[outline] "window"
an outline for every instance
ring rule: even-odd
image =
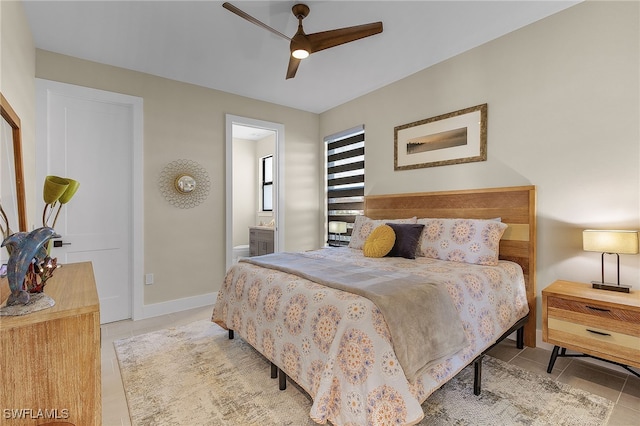
[[[365,153],[365,144],[364,125],[342,132],[325,138],[327,165],[327,222],[339,221],[347,223],[347,230],[345,234],[335,234],[328,232],[327,241],[332,245],[347,245],[349,241],[356,215],[362,215],[364,211]]]
[[[262,157],[261,162],[262,175],[261,182],[261,199],[262,211],[273,211],[273,156]]]

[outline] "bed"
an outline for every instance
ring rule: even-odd
[[[499,260],[493,263],[443,260],[432,256],[370,258],[363,255],[363,250],[357,248],[326,248],[303,253],[262,256],[237,263],[227,272],[212,314],[212,320],[229,331],[230,339],[237,333],[272,363],[272,377],[279,372],[281,389],[286,384],[285,377],[289,377],[310,395],[313,401],[309,417],[321,425],[328,421],[335,425],[410,425],[419,422],[424,416],[420,403],[472,361],[476,366],[475,394],[479,394],[481,359],[487,350],[517,329],[519,342],[535,348],[536,307],[535,284],[536,226],[534,185],[473,190],[366,196],[364,216],[371,222],[376,220],[421,223],[431,227],[433,218],[453,220],[457,218],[484,223],[492,221],[506,225],[499,242]],[[446,296],[446,300],[434,298],[439,306],[453,306],[441,312],[454,312],[464,335],[462,344],[420,359],[419,369],[412,360],[417,352],[422,358],[424,344],[400,345],[403,341],[418,342],[414,329],[444,327],[433,317],[411,314],[411,327],[395,310],[361,294],[335,285],[333,276],[341,274],[364,274],[363,282],[381,276],[421,278]],[[316,262],[334,267],[314,273]],[[407,300],[400,302],[407,312],[412,312],[411,300]],[[289,270],[291,264],[300,264],[298,271]],[[424,311],[438,311],[433,304]]]

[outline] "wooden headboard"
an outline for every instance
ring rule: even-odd
[[[463,218],[484,219],[499,218],[508,225],[500,242],[500,259],[512,261],[520,264],[523,269],[529,307],[529,319],[525,327],[525,345],[535,348],[536,340],[536,195],[535,186],[526,186],[432,192],[365,196],[364,214],[373,219],[391,219],[412,217],[425,218]]]

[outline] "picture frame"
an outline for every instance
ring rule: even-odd
[[[486,103],[395,127],[394,132],[394,170],[397,171],[483,161],[487,160],[487,114],[488,106]]]
[[[5,219],[9,222],[6,226],[10,224],[13,231],[27,231],[27,220],[25,187],[22,154],[22,135],[20,118],[2,93],[0,93],[0,202],[6,216],[5,218],[0,218],[0,224]]]

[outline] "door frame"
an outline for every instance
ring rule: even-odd
[[[226,165],[226,244],[226,270],[232,266],[233,258],[233,128],[233,124],[270,130],[275,132],[275,171],[276,183],[274,187],[275,220],[274,235],[274,251],[279,253],[284,247],[284,150],[284,125],[277,123],[228,114],[225,114]]]
[[[71,84],[36,78],[36,147],[44,147],[36,150],[36,171],[46,170],[47,144],[47,122],[46,107],[47,93],[54,92],[66,96],[77,97],[83,99],[114,103],[129,106],[132,112],[133,134],[133,145],[131,149],[131,170],[132,182],[130,222],[131,227],[129,242],[132,256],[129,274],[132,302],[131,319],[135,320],[144,318],[144,206],[144,163],[143,148],[144,142],[143,119],[143,98]]]

